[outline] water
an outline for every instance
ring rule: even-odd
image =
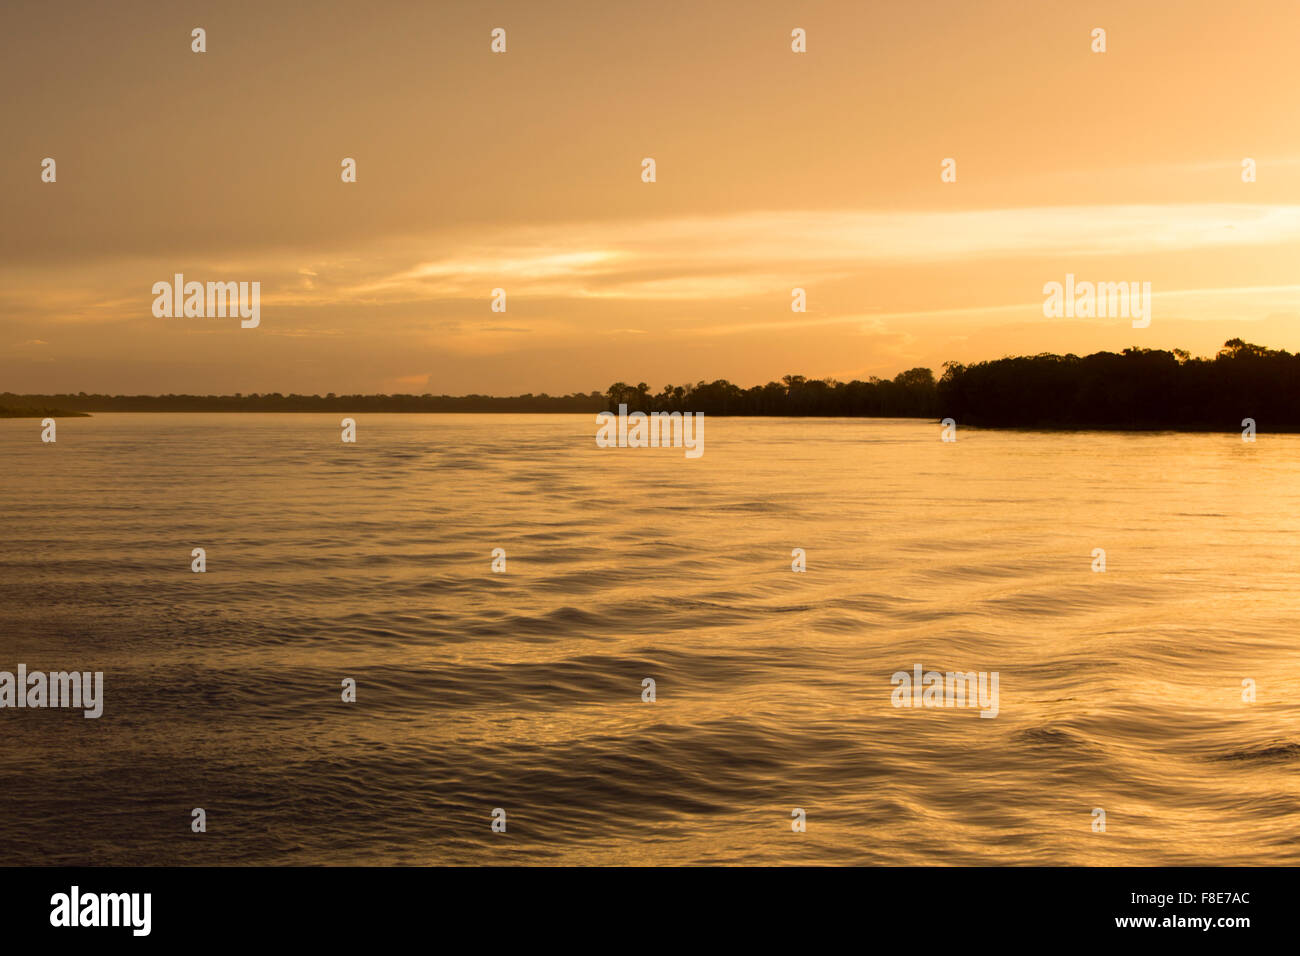
[[[0,670],[103,670],[106,713],[95,721],[68,710],[0,710],[0,849],[7,864],[402,863],[1300,864],[1300,663],[1295,644],[1300,436],[1062,433],[960,431],[957,444],[939,442],[939,426],[925,421],[708,419],[702,459],[674,450],[596,449],[593,416],[362,415],[356,446],[339,441],[339,415],[107,415],[59,421],[57,445],[41,444],[36,420],[0,420]],[[892,707],[892,673],[925,669],[999,672],[1000,712]],[[207,573],[190,572],[191,548],[207,549]],[[793,547],[807,549],[808,573],[791,573]],[[491,551],[506,549],[508,573],[491,574]],[[192,808],[206,809],[208,832],[190,832]],[[495,807],[507,810],[507,833],[490,831]],[[807,833],[791,832],[793,808],[807,811]],[[341,701],[341,680],[357,680],[357,702]],[[1242,679],[1257,681],[1258,700],[1242,702]],[[1096,547],[1107,550],[1107,572],[1090,570]],[[644,677],[657,681],[655,703],[641,701]],[[1094,807],[1106,810],[1106,833],[1092,832]]]

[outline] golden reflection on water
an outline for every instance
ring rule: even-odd
[[[0,444],[11,475],[0,492],[6,525],[0,588],[9,621],[0,639],[0,667],[103,668],[108,704],[100,722],[53,712],[9,714],[1,807],[20,863],[72,818],[102,862],[493,863],[1262,864],[1299,863],[1295,551],[1300,437],[1216,435],[993,432],[965,429],[948,445],[929,421],[711,419],[701,460],[671,450],[595,449],[590,416],[362,416],[357,446],[342,446],[332,415],[103,415],[61,422],[57,447],[31,441],[30,422],[0,421]],[[892,707],[892,673],[924,669],[999,672],[999,712]],[[196,793],[223,809],[222,834],[199,845],[158,825],[165,807],[200,805]],[[190,574],[188,553],[206,546],[210,571]],[[342,676],[358,679],[357,704],[338,701]],[[508,809],[507,834],[489,831],[492,808]],[[494,547],[507,549],[508,573],[490,573]],[[791,549],[806,549],[807,573],[791,572]],[[807,811],[807,833],[791,832],[791,809]],[[656,702],[641,702],[643,678],[656,680]],[[1092,572],[1094,548],[1106,550],[1106,573]],[[1093,832],[1094,809],[1105,809],[1106,832]]]

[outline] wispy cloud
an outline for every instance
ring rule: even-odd
[[[486,296],[492,287],[504,287],[517,294],[547,297],[698,301],[765,295],[796,281],[842,278],[868,266],[1070,256],[1087,257],[1158,255],[1226,247],[1275,246],[1300,242],[1300,205],[1184,204],[1029,208],[946,212],[759,212],[736,215],[557,226],[547,231],[509,231],[440,259],[435,253],[387,274],[322,283],[321,293],[342,299],[411,301]],[[439,239],[415,239],[408,248],[418,251],[421,242],[436,248]]]
[[[295,309],[291,334],[309,334],[311,310],[326,307],[364,311],[401,304],[446,303],[464,317],[469,302],[487,318],[486,304],[494,288],[506,288],[511,301],[511,331],[524,329],[514,307],[522,300],[548,303],[549,316],[535,315],[536,321],[555,320],[559,303],[617,300],[649,303],[717,303],[787,293],[792,286],[847,279],[870,269],[991,262],[1018,263],[1020,274],[1037,275],[1035,262],[1049,258],[1097,259],[1206,253],[1216,250],[1300,247],[1300,205],[1200,204],[1069,206],[948,211],[769,211],[728,215],[560,224],[465,234],[451,233],[387,238],[335,256],[319,250],[292,250],[185,267],[186,278],[261,280],[263,310]],[[86,269],[83,281],[69,286],[65,273],[38,274],[29,269],[7,281],[3,305],[16,314],[27,312],[58,321],[86,322],[149,318],[151,281],[171,276],[177,264],[135,261],[127,268],[108,261]],[[970,305],[977,309],[999,308],[993,300]],[[470,325],[484,332],[487,322]]]

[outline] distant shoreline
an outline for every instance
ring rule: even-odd
[[[71,411],[55,408],[41,408],[17,407],[13,408],[0,406],[0,419],[27,418],[92,417],[90,413],[79,411]]]
[[[1196,424],[1186,425],[1104,424],[1061,425],[984,423],[965,422],[958,425],[987,431],[1074,434],[1091,432],[1114,433],[1239,434],[1242,429],[1235,425]],[[833,414],[739,415],[713,414],[718,418],[796,420],[802,421],[833,420],[864,421],[910,419],[940,426],[942,420],[929,415],[839,415]],[[279,410],[257,409],[226,410],[157,409],[153,410],[113,410],[98,414],[160,414],[177,415],[228,414],[333,414],[338,410]],[[404,409],[366,409],[368,414],[461,415],[563,414],[582,415],[586,412],[531,410],[428,411]],[[54,410],[0,409],[0,419],[59,418],[95,418],[93,413]],[[1300,434],[1300,424],[1282,424],[1269,426],[1264,422],[1259,434]]]
[[[1051,431],[1170,431],[1193,432],[1300,432],[1300,356],[1232,339],[1212,358],[1193,358],[1187,351],[1134,348],[1085,356],[1049,354],[1003,358],[967,366],[949,361],[937,381],[930,368],[914,367],[890,379],[844,382],[786,374],[780,381],[743,388],[724,379],[653,390],[645,383],[616,382],[605,391],[553,396],[543,393],[501,397],[484,395],[340,394],[129,395],[79,394],[25,395],[0,392],[0,417],[50,417],[120,412],[177,413],[493,414],[592,414],[619,410],[631,413],[700,413],[712,417],[851,418],[914,418],[971,427]]]

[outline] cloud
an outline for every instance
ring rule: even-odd
[[[1300,242],[1300,205],[1177,204],[1061,207],[959,211],[757,212],[726,216],[558,225],[548,230],[508,230],[442,258],[430,256],[383,275],[341,280],[321,293],[361,302],[472,298],[485,299],[497,286],[516,296],[657,301],[701,301],[743,298],[789,291],[791,284],[848,277],[868,266],[915,265],[1005,259],[1158,255],[1230,247],[1273,246]],[[439,244],[437,239],[416,240],[408,248]]]
[[[1016,263],[1015,300],[984,291],[964,296],[960,309],[935,297],[943,284],[922,278],[908,308],[861,296],[834,321],[852,322],[868,310],[887,315],[989,311],[1032,304],[1036,285],[1047,279],[1047,260],[1121,259],[1125,265],[1142,256],[1216,255],[1219,251],[1300,248],[1300,206],[1228,203],[1157,205],[1063,206],[952,211],[761,211],[727,215],[572,223],[384,238],[333,255],[327,250],[280,250],[212,263],[185,263],[187,278],[261,281],[263,314],[274,329],[276,312],[294,317],[285,335],[328,334],[312,326],[314,310],[330,309],[344,326],[352,326],[378,309],[409,304],[446,306],[442,320],[470,319],[466,331],[572,331],[576,326],[561,316],[604,302],[637,302],[669,308],[691,302],[707,308],[789,294],[791,288],[855,280],[870,270],[929,269],[934,276],[961,267],[984,269]],[[151,282],[181,269],[176,261],[134,261],[128,264],[104,261],[87,265],[78,284],[68,285],[66,271],[34,272],[30,268],[7,277],[2,304],[10,313],[59,322],[150,321]],[[1201,296],[1291,289],[1233,272],[1216,286],[1195,291]],[[483,327],[472,321],[479,309],[485,318],[493,288],[507,290],[511,325]],[[706,317],[709,325],[739,318],[723,309]],[[1199,264],[1181,268],[1179,275],[1204,277]],[[1175,291],[1164,281],[1156,295]]]
[[[427,385],[431,377],[429,373],[399,376],[391,380],[393,383],[400,386],[416,386]]]

